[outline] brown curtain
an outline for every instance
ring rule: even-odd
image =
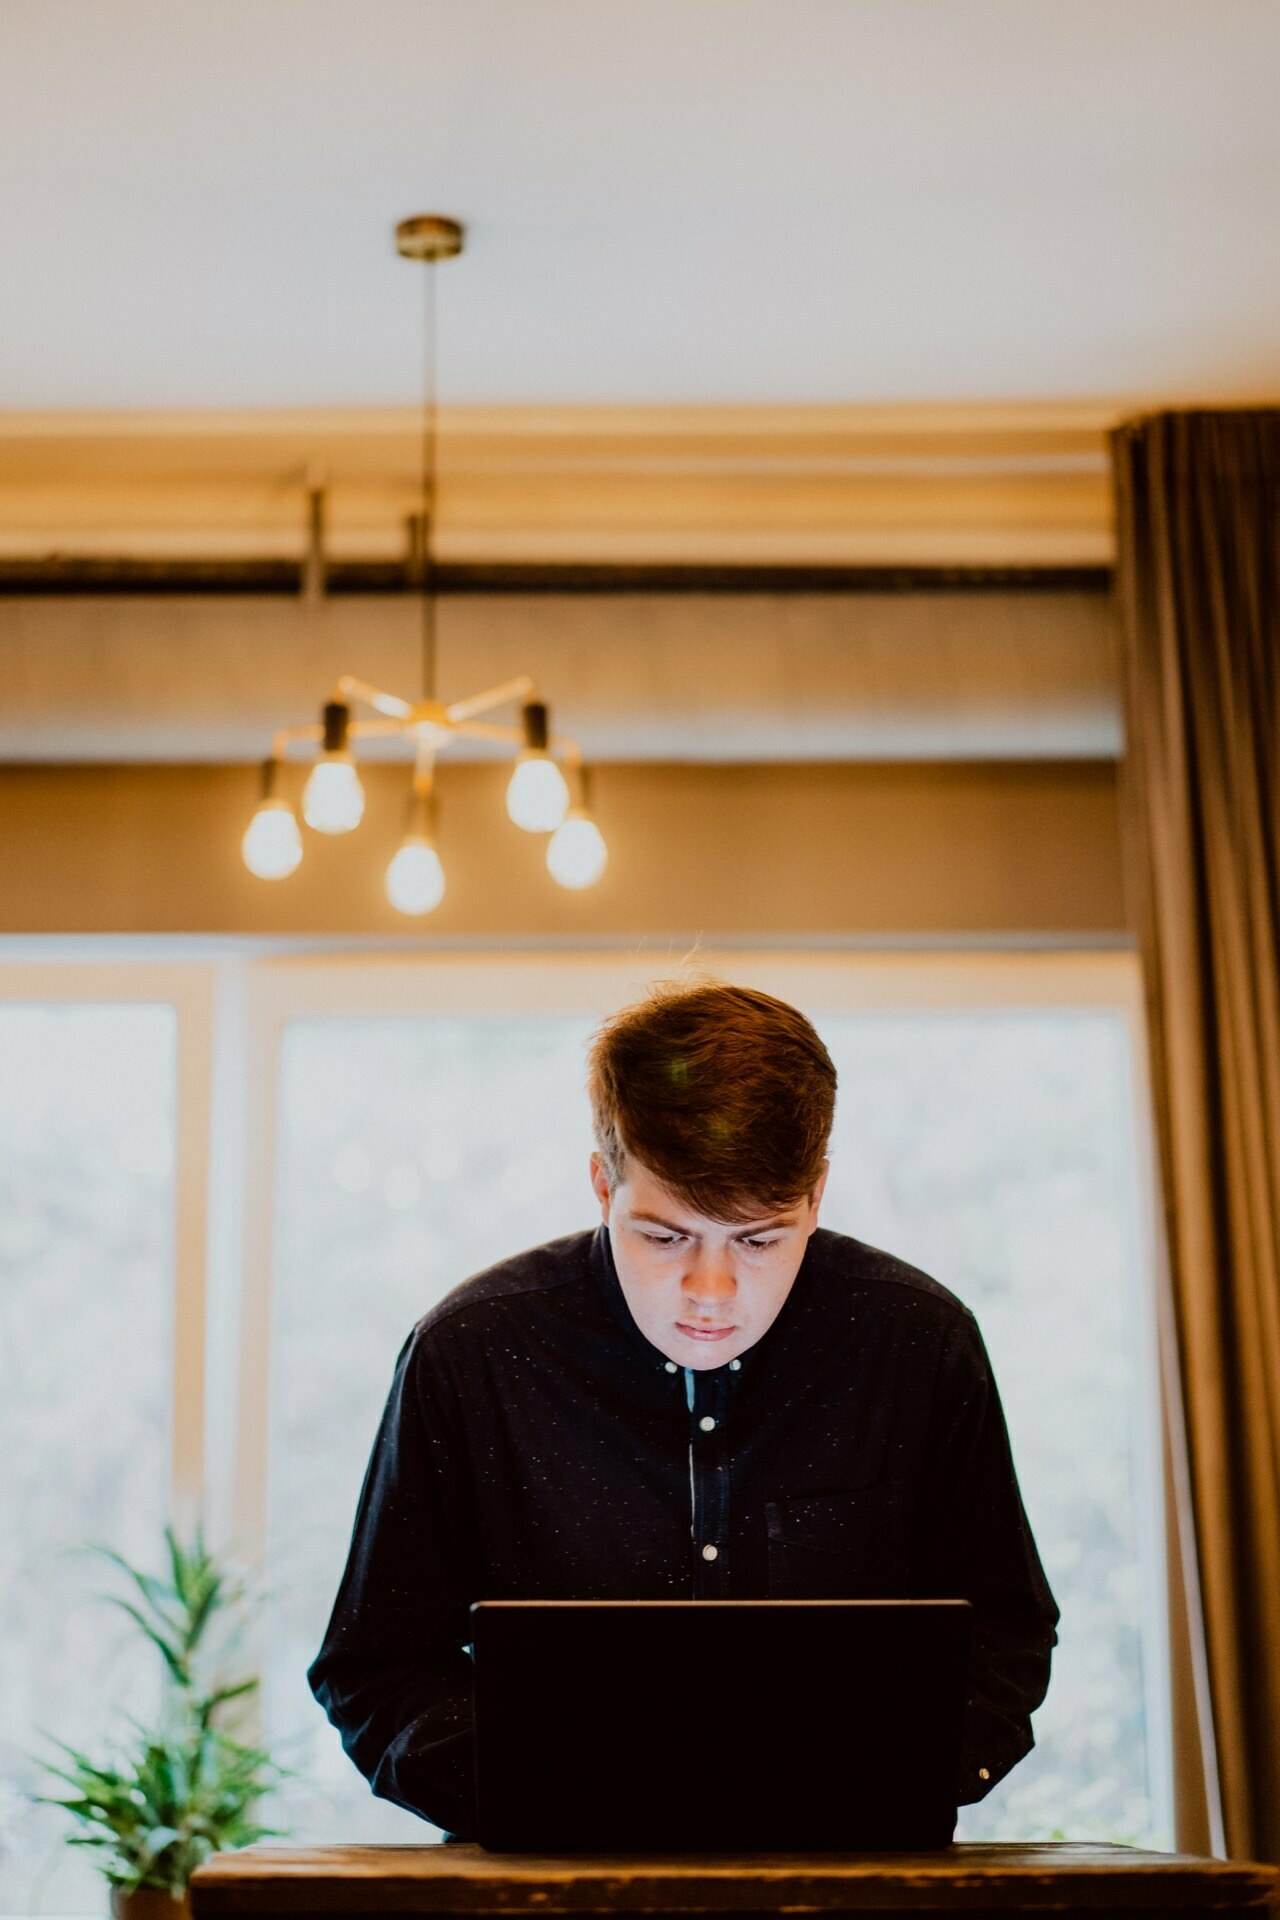
[[[1126,745],[1122,774],[1127,880],[1144,973],[1155,1125],[1164,1197],[1167,1299],[1185,1427],[1189,1493],[1226,1849],[1232,1857],[1280,1861],[1280,602],[1280,410],[1167,413],[1127,423],[1114,434]]]

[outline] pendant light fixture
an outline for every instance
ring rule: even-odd
[[[420,511],[414,518],[413,567],[420,592],[422,691],[416,702],[349,676],[341,676],[321,709],[320,724],[283,729],[274,738],[271,756],[263,765],[260,801],[242,839],[242,857],[249,870],[264,881],[286,879],[303,859],[304,841],[293,809],[279,793],[279,772],[291,747],[302,746],[314,757],[301,803],[306,827],[326,836],[352,832],[360,823],[366,803],[355,756],[355,743],[368,738],[400,738],[414,753],[404,833],[385,871],[384,889],[392,906],[409,917],[427,914],[440,904],[445,892],[445,874],[436,843],[435,760],[461,736],[515,748],[515,764],[507,787],[506,804],[510,821],[528,833],[549,835],[545,860],[553,880],[574,891],[597,882],[608,860],[604,842],[589,810],[587,771],[576,743],[552,732],[548,709],[528,675],[445,705],[437,694],[437,616],[432,547],[437,505],[436,331],[435,274],[437,264],[462,252],[462,225],[441,215],[422,215],[400,222],[395,233],[398,252],[424,267],[424,387]],[[309,595],[323,591],[323,494],[311,489],[311,544],[306,574]],[[518,727],[479,718],[510,704],[520,708]],[[376,718],[354,718],[356,706],[368,708]]]

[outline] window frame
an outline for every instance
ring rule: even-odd
[[[172,1244],[174,1282],[169,1485],[180,1524],[203,1512],[210,1538],[259,1551],[265,1541],[269,1440],[271,1291],[274,1244],[278,1073],[284,1032],[291,1020],[309,1017],[607,1012],[680,963],[684,952],[655,944],[630,949],[280,949],[266,942],[198,943],[131,941],[103,958],[80,942],[41,939],[0,948],[0,1002],[152,1003],[172,1006],[176,1019],[176,1143]],[[1181,1846],[1205,1850],[1201,1795],[1178,1756],[1206,1750],[1195,1628],[1181,1590],[1191,1544],[1180,1532],[1175,1470],[1182,1443],[1168,1416],[1177,1407],[1176,1358],[1159,1271],[1160,1243],[1141,971],[1136,953],[1124,948],[883,950],[807,943],[789,949],[759,944],[696,950],[696,964],[806,1006],[815,1012],[921,1008],[1106,1007],[1120,1014],[1128,1032],[1134,1160],[1147,1280],[1140,1290],[1143,1478],[1154,1498],[1140,1503],[1149,1644],[1160,1647],[1163,1685],[1151,1689],[1148,1704],[1149,1764],[1156,1809]]]

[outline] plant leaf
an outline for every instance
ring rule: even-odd
[[[38,1762],[60,1789],[37,1798],[62,1810],[73,1828],[67,1843],[97,1849],[97,1864],[111,1885],[126,1889],[146,1884],[182,1893],[191,1874],[212,1853],[288,1834],[253,1817],[261,1799],[292,1773],[265,1748],[239,1741],[215,1722],[218,1710],[259,1690],[258,1677],[220,1680],[215,1665],[226,1661],[235,1636],[220,1632],[215,1656],[206,1651],[213,1624],[242,1609],[249,1588],[230,1576],[206,1549],[200,1527],[185,1541],[171,1523],[163,1531],[172,1583],[140,1571],[112,1548],[95,1549],[131,1583],[130,1593],[108,1597],[162,1656],[164,1682],[160,1718],[151,1726],[122,1709],[119,1716],[130,1735],[109,1758],[97,1759],[41,1730],[50,1754]]]
[[[135,1583],[144,1601],[171,1628],[171,1602],[178,1597],[163,1581],[140,1570],[116,1550],[101,1544],[93,1550],[124,1573]]]
[[[190,1555],[180,1541],[171,1522],[164,1527],[164,1538],[169,1554],[174,1588],[183,1606],[188,1609],[193,1605],[196,1594],[195,1580],[199,1567],[207,1560],[198,1529],[192,1551]]]
[[[122,1598],[112,1596],[109,1603],[119,1608],[132,1618],[147,1638],[160,1652],[173,1679],[181,1686],[186,1687],[189,1681],[188,1671],[180,1653],[152,1625],[134,1604]]]

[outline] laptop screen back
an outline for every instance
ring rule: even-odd
[[[478,1836],[482,1845],[504,1851],[738,1851],[937,1847],[952,1839],[972,1608],[967,1601],[484,1601],[473,1606]]]

